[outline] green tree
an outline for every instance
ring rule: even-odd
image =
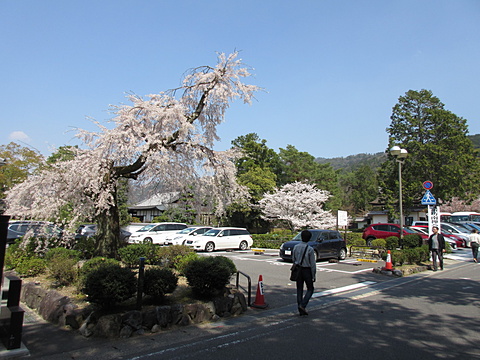
[[[341,204],[340,191],[338,184],[338,174],[329,163],[325,164],[319,164],[312,155],[306,152],[301,152],[291,145],[287,145],[286,149],[280,148],[279,156],[281,161],[281,172],[277,174],[278,178],[277,184],[281,186],[291,183],[298,182],[307,182],[315,184],[319,189],[326,190],[331,194],[331,199],[325,204],[326,210],[335,210],[339,209]]]
[[[47,158],[46,163],[48,164],[52,164],[58,161],[66,161],[73,160],[75,157],[76,151],[78,148],[78,146],[61,146],[53,153]]]
[[[13,186],[22,182],[28,178],[28,176],[34,174],[36,170],[40,167],[44,160],[43,156],[38,151],[25,147],[13,142],[9,143],[10,144],[0,146],[0,160],[5,161],[5,165],[0,167],[0,199],[5,198],[5,192],[12,188]]]
[[[348,208],[357,214],[371,209],[370,202],[375,200],[378,195],[378,185],[376,173],[369,165],[363,165],[355,171],[341,174],[339,177],[339,182],[344,194],[343,205],[344,209]]]
[[[393,108],[390,126],[387,130],[389,137],[389,145],[387,150],[388,159],[382,166],[380,174],[382,193],[391,211],[398,197],[398,166],[388,151],[392,146],[397,145],[407,150],[408,155],[402,168],[403,196],[405,208],[411,207],[420,200],[424,192],[422,185],[424,181],[429,180],[434,183],[433,193],[437,200],[449,201],[453,196],[462,199],[471,199],[480,193],[480,163],[475,153],[472,142],[467,136],[468,130],[466,120],[445,109],[443,103],[428,90],[415,91],[411,90],[404,95],[400,97],[398,102]]]
[[[280,161],[278,155],[273,149],[268,148],[264,139],[260,139],[256,133],[250,133],[244,136],[240,136],[232,141],[233,147],[241,150],[243,155],[236,161],[237,175],[237,182],[247,188],[251,198],[251,203],[243,202],[237,202],[231,205],[228,209],[226,221],[231,225],[244,226],[253,229],[264,229],[268,226],[266,222],[260,218],[260,213],[257,207],[258,201],[262,198],[265,193],[271,192],[275,189],[277,177],[275,173],[280,167]]]

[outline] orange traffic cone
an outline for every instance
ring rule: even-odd
[[[265,303],[263,281],[262,275],[259,275],[259,279],[257,288],[256,297],[254,303],[250,306],[252,307],[264,309],[269,305]]]
[[[391,254],[390,250],[388,250],[387,255],[385,267],[384,266],[383,270],[393,270],[393,267],[391,258]]]

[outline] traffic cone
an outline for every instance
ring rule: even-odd
[[[269,305],[265,303],[263,281],[262,275],[259,275],[258,285],[257,288],[256,297],[254,303],[250,306],[252,307],[264,309]]]
[[[391,257],[391,253],[389,249],[387,252],[387,254],[386,263],[384,268],[382,269],[385,270],[393,270],[393,267]]]

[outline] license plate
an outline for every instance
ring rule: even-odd
[[[291,250],[285,250],[285,255],[291,255]]]

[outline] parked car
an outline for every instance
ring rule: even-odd
[[[12,237],[19,238],[23,236],[32,237],[42,237],[59,239],[63,237],[64,233],[63,229],[57,226],[53,223],[44,221],[33,221],[24,220],[20,221],[15,221],[9,222],[8,228],[9,232]],[[7,242],[8,240],[8,234],[7,236]]]
[[[7,234],[7,238],[6,240],[7,244],[13,244],[16,240],[21,239],[24,235],[25,234],[9,229],[8,228]]]
[[[459,248],[458,247],[462,246],[463,242],[450,237],[446,232],[443,233],[445,240],[449,243],[452,250],[456,250]],[[410,228],[415,231],[417,231],[422,234],[422,238],[424,242],[428,241],[429,236],[428,233],[428,227],[419,227],[411,226]]]
[[[193,226],[184,229],[173,234],[168,234],[165,240],[165,245],[184,245],[187,239],[192,241],[195,236],[202,235],[213,227],[203,226]]]
[[[207,231],[203,235],[199,235],[185,241],[185,245],[191,247],[196,251],[204,251],[211,252],[215,250],[226,249],[236,249],[245,250],[251,247],[253,243],[252,235],[244,228],[224,227],[219,228],[213,228]]]
[[[129,239],[129,243],[138,243],[151,242],[149,243],[164,245],[165,240],[167,236],[177,232],[184,229],[188,227],[185,223],[177,223],[163,222],[161,223],[154,223],[146,225],[130,235]]]
[[[466,241],[462,238],[459,236],[455,234],[453,234],[449,231],[444,229],[443,231],[442,229],[442,233],[446,238],[446,239],[450,244],[452,248],[453,249],[457,249],[460,247],[466,247]],[[422,231],[423,233],[427,235],[427,241],[428,239],[428,226],[423,226],[417,225],[419,226],[410,226],[411,229],[416,230]]]
[[[81,224],[77,229],[75,235],[75,240],[80,240],[80,239],[85,237],[87,238],[95,235],[96,234],[97,226],[96,224]],[[120,229],[120,240],[126,242],[127,242],[131,234],[131,233],[123,229]]]
[[[469,245],[470,241],[468,235],[471,233],[467,229],[462,226],[457,225],[450,223],[445,223],[441,222],[440,224],[441,232],[444,233],[447,231],[460,237],[464,240],[465,240],[467,248]],[[427,226],[428,228],[428,221],[414,221],[413,224],[415,226]]]
[[[371,245],[371,241],[377,239],[385,239],[392,236],[400,237],[400,225],[391,223],[379,223],[375,224],[368,225],[364,230],[362,234],[362,238],[366,240],[367,245]],[[403,229],[403,235],[417,234],[417,232],[405,226]]]
[[[342,260],[346,259],[347,253],[346,242],[338,231],[317,229],[308,229],[312,234],[312,238],[308,243],[314,250],[316,262],[318,259],[334,258]],[[292,261],[292,253],[294,246],[301,242],[301,231],[290,241],[283,243],[280,248],[279,255],[285,261]]]

